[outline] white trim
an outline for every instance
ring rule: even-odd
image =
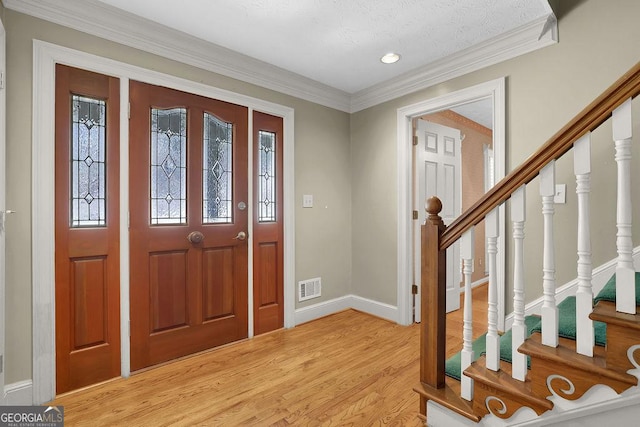
[[[398,317],[397,307],[384,303],[365,298],[355,295],[351,295],[351,308],[394,322],[396,322]]]
[[[295,324],[297,325],[321,318],[351,308],[351,300],[350,295],[341,297],[300,308],[295,310]]]
[[[4,386],[5,401],[4,404],[6,405],[19,406],[27,406],[33,404],[32,399],[33,392],[32,387],[32,380],[25,380]]]
[[[412,221],[413,199],[412,194],[411,164],[412,146],[410,142],[411,134],[411,119],[427,113],[443,110],[479,99],[490,97],[493,101],[493,134],[496,182],[500,181],[505,175],[505,77],[494,80],[415,104],[403,107],[397,110],[397,170],[398,194],[397,263],[398,269],[397,288],[398,324],[407,325],[412,322],[412,302],[413,296],[411,292],[412,278],[412,260],[413,252]],[[497,276],[498,290],[498,329],[504,330],[505,284],[504,272],[505,264],[505,218],[504,204],[499,207],[499,226]]]
[[[593,269],[592,276],[592,288],[594,297],[599,293],[609,279],[615,274],[617,258],[609,261]],[[569,296],[575,296],[578,285],[578,279],[575,279],[557,288],[555,295],[556,303],[559,303]],[[542,296],[525,305],[525,315],[540,314],[543,301]],[[640,271],[640,245],[633,250],[634,267],[636,271]],[[505,320],[506,331],[511,328],[514,320],[514,314],[510,313]]]
[[[95,0],[4,0],[4,7],[127,46],[253,84],[343,111],[348,112],[350,108],[350,96],[345,92],[267,63],[192,36],[131,14]]]
[[[546,10],[549,15],[428,65],[350,95],[345,92],[302,76],[158,24],[135,16],[94,0],[2,0],[6,8],[52,22],[118,43],[220,74],[342,111],[353,113],[412,92],[418,91],[442,82],[556,43],[557,39],[557,23],[551,9]]]
[[[40,403],[51,400],[55,395],[55,367],[54,246],[54,138],[55,64],[60,63],[118,77],[122,80],[133,79],[180,90],[241,105],[283,118],[284,126],[284,165],[285,187],[284,202],[285,216],[284,239],[284,306],[286,327],[293,327],[295,284],[294,195],[293,191],[294,163],[294,110],[288,107],[179,78],[45,42],[34,40],[33,50],[32,195],[32,218],[33,334],[33,402]],[[129,300],[128,277],[121,282],[121,308],[122,376],[129,376],[128,314]],[[128,197],[121,192],[121,276],[129,272],[128,244],[123,245],[128,239]],[[128,161],[122,161],[127,158],[128,130],[128,101],[127,108],[121,108],[121,115],[125,113],[126,119],[121,121],[121,147],[121,186],[128,182]],[[253,280],[249,277],[250,286]]]
[[[120,81],[120,146],[120,190],[120,238],[120,313],[121,345],[121,377],[129,378],[131,372],[130,365],[130,303],[129,298],[130,292],[130,268],[129,261],[130,257],[129,228],[129,155],[122,155],[122,153],[129,153],[129,132],[128,128],[129,118],[129,79],[121,76]]]
[[[337,298],[311,305],[295,310],[295,324],[297,325],[311,321],[349,309],[353,309],[394,322],[397,320],[397,307],[351,294]]]
[[[557,43],[557,26],[555,22],[555,18],[552,14],[476,45],[399,77],[370,87],[352,95],[351,112],[356,112],[379,104],[435,85],[478,70],[553,44]]]
[[[4,387],[5,369],[5,336],[6,332],[5,307],[6,260],[5,245],[6,195],[6,33],[1,17],[0,19],[0,77],[3,85],[0,89],[0,199],[0,387]],[[5,393],[0,393],[0,405],[4,404],[5,400]]]

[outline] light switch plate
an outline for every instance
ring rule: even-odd
[[[303,208],[312,208],[313,206],[313,195],[303,195]]]

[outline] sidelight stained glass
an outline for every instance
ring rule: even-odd
[[[265,131],[259,131],[259,179],[258,222],[276,222],[276,154],[276,133]]]
[[[232,168],[233,146],[233,125],[223,121],[208,113],[204,113],[203,158],[203,223],[231,223],[233,219],[232,215],[233,197],[232,178],[233,172]]]
[[[106,101],[72,94],[72,128],[70,157],[71,167],[70,179],[71,189],[71,197],[70,222],[72,228],[87,227],[102,227],[106,226]]]
[[[187,150],[187,112],[185,108],[160,109],[151,108],[151,131],[150,174],[151,180],[150,197],[151,205],[150,220],[151,224],[185,224],[187,220],[187,196],[186,192],[187,174],[186,158]]]

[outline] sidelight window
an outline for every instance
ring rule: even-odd
[[[71,151],[70,156],[71,169],[70,173],[71,189],[71,215],[70,222],[72,228],[87,227],[106,227],[106,102],[102,100],[76,95],[72,95]]]

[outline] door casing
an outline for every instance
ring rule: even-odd
[[[120,150],[124,153],[129,152],[128,119],[129,80],[134,79],[248,107],[250,118],[253,110],[261,111],[284,119],[284,255],[285,327],[294,327],[295,294],[294,207],[293,191],[294,153],[294,110],[291,108],[135,66],[45,42],[34,40],[32,138],[32,215],[33,345],[33,403],[43,403],[55,398],[55,349],[54,250],[55,244],[53,214],[55,206],[54,196],[54,141],[53,134],[54,124],[55,64],[59,63],[120,78]],[[129,165],[128,156],[120,156],[120,218],[122,226],[120,234],[121,290],[121,370],[123,378],[130,375],[129,316],[129,260],[128,231],[129,194],[128,187]],[[253,337],[251,254],[249,260],[249,320],[248,335]],[[249,191],[249,216],[252,214],[251,186]],[[249,186],[253,177],[249,171]],[[248,164],[252,164],[251,151]]]
[[[420,116],[451,108],[458,105],[468,103],[478,99],[489,98],[493,100],[493,114],[494,120],[493,135],[495,166],[495,182],[500,181],[505,175],[505,77],[494,80],[414,104],[399,108],[397,112],[397,180],[398,208],[397,243],[397,288],[398,324],[407,325],[413,323],[413,296],[411,289],[413,274],[413,238],[412,215],[413,203],[412,164],[412,120]],[[505,251],[505,209],[503,204],[499,209],[499,230],[497,263],[498,305],[498,329],[504,330],[505,312],[505,284],[504,269],[506,256]],[[419,303],[416,307],[416,318],[419,318]]]

